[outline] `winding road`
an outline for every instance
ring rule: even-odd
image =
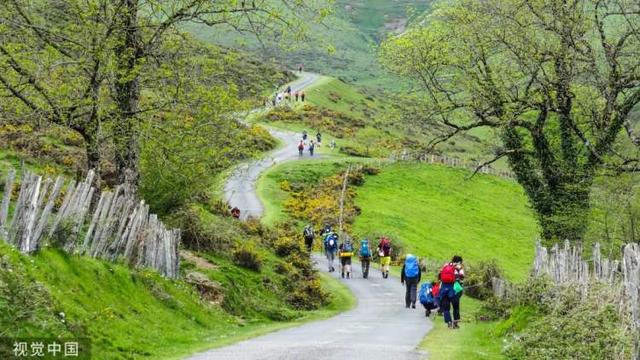
[[[225,185],[225,197],[230,206],[239,208],[241,212],[241,219],[245,220],[249,217],[260,217],[264,209],[262,204],[257,195],[256,188],[256,183],[259,177],[262,172],[278,163],[299,159],[297,144],[301,137],[301,134],[288,131],[273,129],[269,129],[270,134],[277,138],[284,146],[272,152],[265,158],[240,165],[230,177]],[[302,90],[312,84],[320,78],[318,74],[304,72],[299,79],[290,84],[293,92]],[[306,155],[303,159],[310,159]]]
[[[432,321],[424,317],[424,311],[420,305],[415,309],[405,309],[404,304],[404,288],[395,276],[384,280],[376,266],[371,267],[369,279],[362,279],[359,263],[354,262],[353,266],[355,278],[346,280],[342,280],[354,294],[357,299],[357,305],[354,309],[325,320],[308,323],[300,326],[279,331],[224,347],[193,355],[189,360],[267,360],[280,359],[289,360],[361,359],[372,360],[411,360],[425,358],[426,354],[419,352],[416,347],[432,327]],[[255,183],[261,172],[277,163],[298,158],[296,144],[300,136],[292,132],[271,130],[272,134],[277,137],[286,145],[282,148],[275,151],[266,159],[252,162],[237,171],[230,178],[225,188],[228,200],[232,206],[239,206],[245,217],[262,215],[263,207],[256,193]],[[312,74],[304,74],[298,81],[292,84],[292,89],[299,90],[313,83],[319,76]],[[316,267],[319,271],[327,271],[326,258],[315,255],[314,260]],[[331,276],[339,279],[339,272],[332,272]]]

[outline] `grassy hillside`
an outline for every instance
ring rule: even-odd
[[[185,28],[199,38],[211,43],[254,51],[257,57],[276,60],[286,68],[292,69],[303,63],[307,70],[330,75],[348,81],[366,85],[383,86],[387,88],[397,88],[402,87],[403,82],[383,71],[377,60],[376,52],[378,43],[390,33],[401,32],[405,26],[414,16],[428,9],[432,0],[359,0],[355,1],[345,0],[337,0],[333,6],[334,14],[325,20],[324,24],[309,24],[308,40],[303,44],[297,44],[292,48],[282,49],[281,36],[276,39],[270,38],[263,34],[259,43],[254,36],[247,33],[240,34],[230,29],[226,31],[219,29],[212,31],[209,27],[198,24],[188,24]]]
[[[0,242],[0,336],[21,337],[80,337],[90,339],[93,359],[172,358],[199,350],[222,345],[283,327],[314,319],[327,317],[355,305],[352,296],[344,286],[322,276],[323,287],[334,295],[329,305],[319,311],[293,313],[287,321],[277,321],[247,308],[244,316],[233,315],[224,305],[203,301],[192,286],[182,281],[169,281],[150,271],[132,271],[127,266],[66,254],[57,250],[47,249],[32,257],[23,256],[6,244]],[[227,289],[228,297],[246,296],[258,301],[269,298],[269,289],[255,276],[261,276],[215,258],[211,278],[225,278],[223,284],[233,283],[236,288]],[[272,306],[286,307],[271,300]],[[187,268],[193,270],[194,266],[188,263]]]
[[[533,255],[533,244],[538,233],[538,228],[532,213],[527,207],[527,200],[520,187],[514,182],[491,176],[479,175],[469,180],[464,179],[471,173],[464,170],[435,166],[398,164],[387,167],[379,175],[368,177],[364,185],[359,189],[356,204],[363,211],[354,224],[354,231],[361,235],[377,233],[389,234],[407,250],[429,258],[444,260],[457,253],[469,262],[494,259],[501,265],[510,279],[519,280],[524,278],[530,266]]]

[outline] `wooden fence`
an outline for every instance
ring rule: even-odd
[[[410,152],[405,150],[401,152],[393,153],[390,157],[390,161],[413,161],[424,162],[430,164],[441,164],[446,166],[466,169],[472,171],[477,171],[479,173],[492,175],[510,179],[514,179],[515,176],[512,172],[495,169],[490,165],[483,165],[481,162],[464,160],[452,157],[442,155],[438,155],[430,153],[416,152]]]
[[[178,277],[180,231],[176,229],[168,230],[155,214],[150,214],[148,205],[136,198],[132,186],[127,184],[120,185],[112,191],[105,191],[98,195],[96,190],[92,185],[95,174],[91,170],[82,182],[72,182],[65,188],[63,179],[59,176],[55,181],[27,172],[22,175],[19,192],[14,204],[13,214],[9,219],[9,210],[16,181],[16,172],[12,169],[6,177],[3,200],[0,204],[0,237],[26,254],[36,251],[47,241],[61,247],[68,252],[77,253],[112,261],[121,258],[133,266],[154,268],[165,277],[174,278]]]
[[[629,243],[623,247],[622,260],[611,260],[602,256],[599,243],[593,246],[591,260],[584,260],[581,247],[571,245],[567,240],[562,246],[555,245],[549,250],[538,243],[536,248],[533,271],[534,276],[548,276],[556,283],[560,285],[568,285],[578,287],[585,297],[590,286],[590,282],[597,281],[609,287],[611,292],[617,295],[619,301],[617,305],[622,316],[631,315],[632,333],[637,334],[640,330],[640,246],[636,243]],[[640,359],[638,352],[640,348],[639,338],[636,334],[635,344],[634,359]]]

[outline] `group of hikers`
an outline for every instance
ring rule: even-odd
[[[289,86],[282,92],[276,92],[274,96],[271,101],[271,102],[274,107],[285,101],[289,103],[293,101],[298,102],[298,101],[305,102],[306,97],[306,93],[302,90],[295,91]]]
[[[316,139],[317,143],[312,139],[307,143],[308,138],[309,138],[308,134],[305,129],[302,133],[302,137],[297,146],[298,151],[300,156],[303,156],[304,150],[306,145],[309,152],[310,156],[314,156],[315,147],[321,145],[322,139],[322,135],[319,131],[316,135]]]
[[[427,318],[434,311],[443,316],[445,322],[450,329],[459,329],[460,317],[460,299],[463,294],[464,268],[462,257],[456,255],[438,271],[436,280],[430,280],[420,285],[423,269],[417,256],[408,254],[405,259],[401,271],[400,282],[406,287],[405,298],[405,307],[415,309],[418,301],[424,307]],[[341,242],[339,235],[327,224],[321,231],[319,235],[322,239],[322,247],[328,262],[328,272],[336,272],[334,264],[338,257],[340,265],[341,277],[348,279],[353,278],[351,265],[353,256],[358,256],[361,262],[362,276],[366,280],[369,276],[369,269],[374,256],[369,239],[361,239],[359,250],[355,247],[351,239],[346,236]],[[388,237],[382,236],[375,249],[380,263],[382,278],[387,279],[389,275],[392,251],[391,241]],[[307,225],[303,231],[303,236],[306,247],[311,253],[316,233],[311,225]]]

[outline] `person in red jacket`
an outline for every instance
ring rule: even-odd
[[[459,328],[460,316],[460,299],[462,295],[462,284],[464,277],[463,258],[457,255],[452,258],[451,262],[444,265],[440,271],[439,276],[441,282],[438,297],[439,304],[444,316],[444,320],[447,324],[449,328],[455,329]],[[453,319],[451,318],[450,307],[453,307]]]

